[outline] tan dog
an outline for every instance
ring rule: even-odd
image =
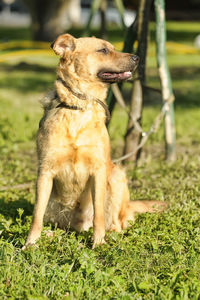
[[[121,168],[113,164],[110,157],[110,143],[105,121],[108,111],[105,102],[109,83],[118,82],[130,78],[138,63],[138,57],[131,54],[116,52],[110,43],[93,37],[76,39],[67,33],[58,37],[52,46],[55,53],[61,57],[58,68],[58,78],[55,83],[56,91],[52,96],[47,98],[43,103],[44,107],[44,115],[40,123],[37,139],[37,143],[39,164],[36,197],[32,226],[25,246],[32,244],[40,237],[44,217],[45,222],[51,222],[65,229],[70,227],[79,231],[86,230],[93,226],[94,230],[94,236],[93,247],[104,242],[105,230],[111,230],[120,231],[127,226],[129,220],[134,221],[135,212],[155,212],[155,206],[165,206],[161,202],[149,201],[130,201],[125,173]]]

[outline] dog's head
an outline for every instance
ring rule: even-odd
[[[66,73],[70,73],[77,76],[82,80],[85,80],[95,82],[99,81],[109,83],[119,82],[130,78],[138,65],[139,59],[136,55],[126,53],[122,53],[115,51],[113,45],[108,42],[104,40],[98,39],[94,37],[86,38],[75,38],[69,34],[65,34],[60,36],[59,36],[51,46],[56,54],[61,57],[60,64],[60,68],[64,71],[65,68]]]

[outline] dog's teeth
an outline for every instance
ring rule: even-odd
[[[131,76],[131,72],[129,71],[125,72],[122,74],[126,76]]]

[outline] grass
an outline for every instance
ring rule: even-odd
[[[167,23],[167,32],[168,40],[171,41],[182,42],[186,43],[191,44],[193,43],[193,39],[199,34],[199,22],[176,22],[171,21]],[[2,27],[0,30],[0,37],[2,41],[15,40],[27,40],[31,39],[31,28],[8,28]],[[122,34],[120,29],[112,26],[108,31],[109,39],[113,42],[118,41]],[[78,37],[82,34],[82,29],[74,29],[68,30],[68,32]],[[151,21],[150,26],[150,31],[151,39],[154,39],[155,35],[155,23]],[[92,33],[94,35],[99,36],[99,30],[93,28]]]
[[[139,165],[136,169],[128,164],[127,171],[132,199],[156,199],[170,202],[170,208],[161,214],[147,214],[138,216],[136,222],[120,234],[110,233],[106,236],[107,244],[91,250],[92,230],[79,234],[72,231],[66,232],[54,227],[54,237],[47,237],[44,232],[37,246],[26,251],[21,250],[27,236],[32,217],[34,198],[34,186],[23,190],[11,188],[17,184],[35,181],[37,167],[35,149],[35,138],[39,120],[42,112],[38,101],[52,85],[55,78],[55,67],[57,59],[53,57],[15,59],[0,65],[0,113],[0,187],[11,187],[7,190],[0,192],[0,299],[124,299],[200,299],[200,232],[199,228],[200,192],[200,175],[199,170],[200,160],[199,149],[200,131],[199,114],[200,76],[199,72],[200,62],[196,54],[188,55],[169,54],[169,62],[176,99],[175,105],[177,137],[177,162],[168,165],[164,160],[163,127],[150,139],[144,149]],[[117,157],[121,154],[127,119],[126,113],[116,107],[109,129],[111,136],[113,156]],[[146,92],[143,119],[144,130],[148,129],[161,107],[159,93]],[[196,32],[196,25],[189,23],[174,24],[170,22],[167,27],[177,42],[181,30],[180,41],[187,43],[193,43],[189,36]],[[155,66],[155,57],[148,57],[148,85],[159,88],[159,83]],[[19,39],[27,38],[28,30],[12,31],[13,37],[16,31]],[[130,87],[127,83],[125,91],[127,99]],[[11,34],[11,31],[0,29],[0,33]],[[52,229],[49,225],[45,225],[44,230]]]

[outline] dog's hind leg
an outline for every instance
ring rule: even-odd
[[[43,173],[41,172],[38,177],[37,181],[36,194],[36,201],[34,209],[33,219],[30,231],[25,245],[24,247],[25,249],[28,245],[35,244],[36,240],[40,237],[43,223],[43,219],[44,215],[50,196],[52,190],[53,180],[52,175],[49,173]]]
[[[130,221],[135,222],[135,215],[138,213],[143,213],[147,212],[151,213],[164,211],[163,210],[169,205],[165,202],[157,201],[130,201],[130,199],[127,181],[125,174],[123,170],[116,165],[113,169],[110,180],[111,191],[112,211],[112,223],[111,230],[118,231],[118,232],[128,227]]]
[[[71,221],[71,227],[75,229],[75,230],[79,232],[82,231],[86,231],[91,227],[93,226],[93,215],[94,217],[93,209],[92,196],[91,189],[92,181],[90,177],[82,193],[79,198],[78,203],[74,211],[72,220]]]

